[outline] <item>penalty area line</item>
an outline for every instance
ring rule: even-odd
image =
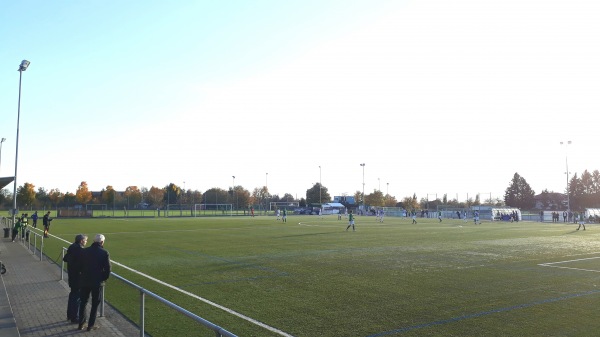
[[[600,270],[596,270],[580,268],[561,266],[557,265],[559,264],[577,262],[589,260],[599,259],[600,257],[591,257],[589,258],[585,258],[569,260],[552,262],[538,264],[538,266],[555,268],[564,269],[576,270],[581,271],[594,272],[598,273]]]

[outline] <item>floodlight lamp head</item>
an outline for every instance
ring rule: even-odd
[[[6,141],[6,138],[2,138],[0,141],[0,143],[4,143],[2,142]]]
[[[26,60],[23,60],[20,65],[18,71],[25,71],[28,67],[30,65],[30,61]]]

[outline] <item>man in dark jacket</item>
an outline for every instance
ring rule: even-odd
[[[48,238],[50,223],[52,220],[50,217],[50,211],[48,211],[43,217],[44,235],[45,238]]]
[[[103,247],[106,238],[101,234],[97,234],[91,246],[83,250],[83,261],[81,277],[80,290],[81,303],[79,309],[79,323],[78,330],[83,330],[86,320],[86,306],[91,293],[91,305],[90,314],[88,322],[87,331],[95,330],[99,328],[95,323],[98,306],[100,302],[100,290],[102,283],[108,279],[111,271],[109,253]]]
[[[70,289],[67,310],[67,319],[74,323],[79,323],[78,312],[79,314],[80,294],[80,285],[81,277],[80,277],[82,266],[83,251],[87,241],[87,236],[83,234],[77,234],[75,240],[69,247],[66,254],[63,259],[63,261],[67,262],[68,282]]]

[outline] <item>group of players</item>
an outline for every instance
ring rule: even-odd
[[[346,228],[346,232],[351,226],[353,231],[355,231],[355,215],[350,211],[349,213],[347,209],[344,214],[348,219],[348,225]],[[277,220],[282,220],[285,224],[287,221],[287,210],[284,208],[282,212],[277,208],[276,213]],[[383,209],[378,209],[375,213],[377,221],[383,224],[385,213]],[[473,220],[475,225],[481,224],[479,213],[478,211],[473,211]],[[583,217],[582,215],[577,230],[579,230],[582,226],[585,231],[585,221],[583,221]],[[412,212],[412,223],[415,224],[417,223],[416,218],[416,212]],[[461,215],[458,211],[459,219],[463,218],[466,223],[467,220],[467,214]],[[438,216],[439,222],[442,222],[442,212],[438,210]],[[46,221],[48,221],[48,228],[49,226],[49,222],[46,218],[49,215],[46,215],[44,220],[44,227],[46,227]],[[342,220],[342,215],[340,212],[338,215],[338,220]],[[322,218],[322,213],[319,208],[318,216]],[[47,228],[44,234],[47,235]]]
[[[284,207],[282,214],[278,208],[276,211],[277,220],[279,220],[281,219],[283,223],[287,222],[287,211]]]

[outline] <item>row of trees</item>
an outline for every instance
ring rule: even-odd
[[[568,183],[568,194],[551,192],[546,189],[541,192],[539,200],[535,199],[535,193],[523,177],[515,173],[508,188],[506,189],[504,199],[505,204],[511,206],[523,209],[531,209],[535,207],[537,201],[540,201],[542,209],[555,210],[565,210],[568,206],[572,210],[581,211],[587,208],[600,208],[600,171],[596,170],[591,173],[586,169],[579,178],[576,172]]]
[[[256,188],[251,192],[240,185],[226,190],[216,187],[207,190],[203,193],[197,190],[186,190],[172,183],[164,187],[139,188],[135,186],[129,186],[124,191],[118,192],[110,185],[98,192],[91,192],[85,180],[78,187],[75,193],[63,193],[57,189],[46,190],[42,186],[36,190],[34,185],[27,182],[17,188],[17,204],[20,209],[46,209],[64,207],[74,207],[78,205],[105,204],[109,208],[122,208],[133,209],[142,207],[162,208],[169,204],[232,204],[235,209],[245,209],[253,206],[268,207],[268,202],[298,201],[301,207],[330,202],[332,198],[327,188],[318,183],[306,190],[306,198],[297,199],[290,193],[286,193],[282,196],[270,194],[266,186]],[[535,192],[523,177],[515,173],[506,190],[503,199],[489,199],[481,201],[479,195],[462,202],[455,199],[449,199],[446,193],[441,199],[431,200],[424,198],[418,199],[416,195],[408,196],[399,201],[395,197],[377,190],[365,195],[360,191],[353,193],[357,204],[375,207],[401,207],[407,209],[434,209],[441,205],[452,207],[465,207],[484,204],[515,207],[522,209],[533,209],[536,205]],[[596,170],[591,173],[585,170],[580,179],[576,173],[569,181],[569,198],[571,209],[576,210],[585,208],[600,207],[600,171]],[[565,209],[567,199],[564,194],[551,192],[544,190],[541,194],[542,207],[548,209]],[[10,209],[12,203],[12,193],[6,188],[0,191],[0,205]]]

